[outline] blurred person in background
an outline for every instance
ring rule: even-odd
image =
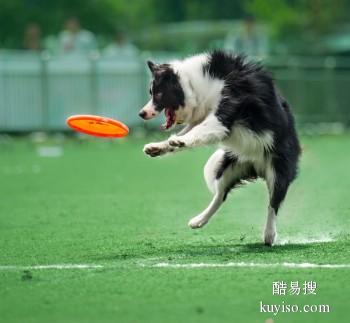
[[[41,27],[40,29],[40,27],[37,23],[33,22],[27,25],[24,31],[23,42],[23,49],[37,52],[42,50]]]
[[[95,37],[92,32],[88,31],[89,30],[82,29],[79,20],[75,17],[71,17],[66,20],[65,25],[65,29],[60,33],[59,38],[59,52],[63,54],[68,54],[87,53],[97,48],[96,41]]]
[[[136,56],[140,53],[136,46],[131,43],[127,37],[126,32],[122,30],[117,30],[114,35],[113,42],[108,45],[104,48],[103,53],[104,55],[109,56],[127,56],[129,57]]]
[[[233,51],[237,53],[242,54],[249,56],[260,57],[265,57],[268,53],[267,36],[264,30],[256,24],[255,18],[251,16],[247,16],[244,20],[240,29],[237,34],[237,31],[230,32],[227,37],[225,43],[225,48]]]

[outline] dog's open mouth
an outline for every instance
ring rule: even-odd
[[[164,112],[166,120],[167,121],[163,124],[161,125],[162,129],[166,130],[170,128],[175,124],[176,118],[175,111],[173,109],[169,108],[165,108]]]

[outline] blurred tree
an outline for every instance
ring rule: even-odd
[[[154,0],[154,8],[158,8],[155,11],[157,22],[175,22],[193,20],[207,20],[230,19],[236,19],[244,15],[243,7],[240,1],[224,0],[219,1],[215,0],[205,0],[207,1],[199,0]]]
[[[219,6],[216,0],[133,0],[36,0],[0,0],[0,47],[21,48],[22,36],[26,26],[31,23],[39,24],[44,36],[56,34],[60,31],[66,18],[70,16],[75,16],[79,18],[83,27],[100,35],[112,35],[120,26],[134,30],[138,30],[144,27],[169,22],[175,22],[187,20],[222,19],[239,18],[243,13],[242,5],[238,1],[222,0]]]
[[[112,36],[120,27],[135,33],[148,27],[170,22],[178,22],[194,20],[203,20],[240,19],[248,13],[272,26],[272,33],[275,39],[284,40],[289,43],[291,48],[301,40],[305,41],[319,38],[339,22],[349,20],[350,16],[350,0],[219,0],[80,0],[0,0],[0,47],[21,48],[23,41],[23,36],[26,26],[31,23],[37,24],[41,30],[43,36],[56,35],[62,30],[64,21],[70,16],[75,16],[79,18],[83,27],[101,36]]]
[[[102,0],[101,1],[95,0],[48,0],[0,0],[0,47],[21,48],[22,35],[26,25],[31,22],[39,25],[44,35],[57,34],[63,27],[63,22],[70,16],[77,16],[81,21],[83,26],[98,33],[112,33],[114,26],[118,20],[118,14],[111,5],[110,1]]]
[[[345,0],[254,0],[244,1],[244,6],[247,11],[262,20],[268,22],[271,28],[272,35],[275,40],[284,41],[289,48],[288,52],[319,52],[318,45],[310,46],[310,43],[317,43],[325,34],[333,29],[339,22],[346,21],[350,17],[349,13],[350,6],[349,1]]]
[[[245,12],[244,7],[241,1],[223,0],[219,1],[215,0],[209,0],[205,1],[197,0],[193,0],[191,1],[186,1],[186,10],[187,16],[185,17],[189,20],[193,19],[196,20],[207,20],[230,19],[238,19],[244,16]]]

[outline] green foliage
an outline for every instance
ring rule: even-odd
[[[291,5],[288,1],[278,0],[271,0],[267,1],[261,0],[253,0],[246,2],[246,10],[252,13],[258,18],[264,21],[268,22],[272,30],[273,35],[276,37],[280,37],[285,36],[295,31],[304,24],[306,20],[305,11],[299,11],[296,7]]]
[[[310,52],[314,49],[319,50],[314,46],[309,45],[319,41],[326,33],[332,31],[338,22],[345,21],[349,16],[349,12],[345,9],[349,9],[349,5],[346,0],[266,0],[249,0],[244,3],[245,9],[263,21],[269,24],[271,30],[271,34],[275,40],[284,41],[288,42],[290,47],[297,46],[301,47],[303,52]],[[293,52],[293,47],[289,49]],[[294,48],[294,51],[299,49]]]
[[[22,48],[23,34],[28,23],[35,22],[40,26],[44,37],[57,34],[63,27],[64,21],[70,16],[77,16],[84,27],[103,37],[110,37],[115,29],[123,29],[134,35],[139,35],[140,31],[167,23],[200,20],[223,20],[242,19],[247,13],[251,14],[271,26],[272,34],[275,40],[286,40],[290,42],[302,40],[307,41],[320,38],[339,22],[349,20],[350,8],[350,2],[346,0],[242,0],[238,1],[226,0],[168,0],[68,0],[0,0],[0,47],[15,48]],[[157,32],[162,32],[161,27]]]
[[[78,16],[83,26],[97,33],[108,33],[112,31],[117,20],[117,15],[111,6],[108,1],[86,0],[76,0],[72,1],[68,0],[51,1],[41,0],[1,0],[0,19],[0,47],[21,48],[22,44],[24,30],[29,23],[33,22],[37,23],[41,27],[43,35],[55,34],[62,30],[64,22],[69,16]]]
[[[21,48],[24,31],[29,22],[37,22],[42,30],[43,36],[55,34],[62,30],[65,19],[71,16],[77,16],[85,28],[103,36],[111,35],[115,29],[123,29],[131,32],[137,32],[147,27],[169,22],[209,19],[228,19],[237,18],[243,14],[241,5],[236,1],[223,0],[219,7],[216,0],[201,1],[197,0],[190,1],[180,0],[128,0],[58,0],[54,1],[40,0],[1,0],[0,17],[0,47]]]

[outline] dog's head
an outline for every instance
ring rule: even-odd
[[[162,128],[169,129],[177,123],[182,123],[180,110],[184,107],[185,103],[184,91],[183,90],[180,83],[179,76],[177,75],[169,64],[156,64],[150,61],[147,62],[153,78],[150,87],[151,100],[140,110],[139,116],[146,120],[156,117],[160,112],[164,111],[166,121]]]

